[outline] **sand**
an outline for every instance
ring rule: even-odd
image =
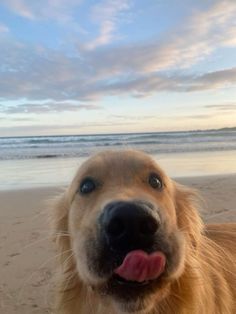
[[[45,206],[45,201],[59,192],[60,188],[36,188],[27,190],[5,191],[0,191],[0,299],[0,313],[9,314],[36,314],[51,313],[50,308],[50,304],[53,293],[53,276],[55,273],[55,259],[56,253],[50,238],[45,214],[49,209]],[[177,179],[177,181],[197,189],[200,191],[205,200],[203,219],[207,222],[236,222],[236,175],[215,176],[186,178]]]

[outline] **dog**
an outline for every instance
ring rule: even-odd
[[[59,251],[61,268],[58,281],[55,310],[56,314],[163,314],[232,314],[236,312],[236,223],[204,225],[197,211],[198,197],[196,192],[171,180],[150,156],[142,152],[131,150],[120,151],[105,151],[91,157],[80,167],[72,182],[65,192],[57,198],[53,211],[53,228],[57,247]]]

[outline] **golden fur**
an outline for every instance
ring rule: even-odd
[[[107,151],[94,156],[82,165],[68,189],[56,201],[53,213],[54,230],[57,247],[60,253],[60,270],[55,313],[60,314],[118,314],[122,313],[145,314],[149,313],[156,314],[236,314],[236,224],[203,225],[202,221],[196,209],[197,203],[197,196],[194,191],[178,184],[169,178],[151,158],[145,154],[137,151],[128,150],[126,151]],[[103,280],[89,273],[86,264],[84,240],[95,232],[96,218],[107,202],[116,199],[131,200],[136,198],[147,199],[160,207],[166,226],[166,233],[176,232],[181,235],[179,252],[181,256],[178,266],[174,271],[155,292],[137,301],[143,306],[136,311],[113,300],[111,296],[100,294],[96,287]],[[78,192],[79,185],[82,178],[87,175],[99,178],[105,182],[99,192],[93,193],[88,197],[81,197]],[[154,169],[161,175],[165,183],[165,187],[162,192],[153,191],[138,179]]]

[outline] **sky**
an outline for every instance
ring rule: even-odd
[[[145,1],[125,0],[105,0],[99,1],[81,0],[0,0],[0,136],[18,136],[103,133],[146,132],[236,127],[236,0],[149,0]]]

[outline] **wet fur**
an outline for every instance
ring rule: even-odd
[[[184,268],[177,278],[165,283],[161,289],[149,298],[140,299],[139,303],[144,303],[144,310],[132,314],[167,314],[171,313],[178,314],[231,314],[236,313],[236,265],[236,224],[226,224],[204,225],[196,209],[196,193],[190,189],[171,181],[173,202],[174,202],[178,229],[184,233],[185,253]],[[60,270],[56,295],[55,314],[122,314],[122,307],[117,308],[109,299],[93,290],[92,286],[87,286],[78,273],[76,266],[76,258],[72,251],[72,242],[73,234],[69,233],[69,213],[78,185],[78,173],[69,188],[55,201],[53,213],[53,221],[56,244],[60,254]],[[134,154],[134,160],[138,152],[128,151],[123,154],[129,158]],[[126,169],[117,168],[112,164],[112,170],[126,173]],[[109,155],[109,151],[100,156],[100,163],[105,155]],[[94,173],[101,171],[98,166]],[[147,158],[141,152],[142,158]],[[86,169],[87,163],[82,167]],[[107,172],[104,176],[110,176]]]

